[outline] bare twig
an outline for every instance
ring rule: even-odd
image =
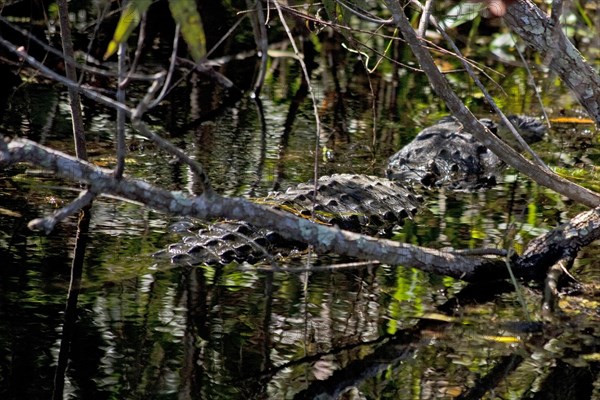
[[[145,36],[146,31],[147,13],[143,13],[140,24],[137,43],[133,61],[130,66],[127,76],[123,78],[120,69],[118,73],[119,88],[124,88],[129,85],[130,82],[133,77],[138,64],[142,54],[142,51],[146,35]],[[120,56],[119,57],[119,68],[120,66]],[[121,43],[122,45],[126,45],[126,43]]]
[[[94,101],[117,110],[123,109],[129,116],[133,111],[125,105],[84,86],[80,85],[75,81],[70,80],[52,70],[25,52],[19,49],[14,45],[0,36],[0,45],[4,46],[6,49],[20,57],[30,65],[48,77],[64,85],[70,89],[75,90]],[[156,79],[156,74],[152,79]]]
[[[364,10],[359,8],[353,3],[352,6],[348,5],[345,1],[341,0],[336,0],[336,3],[340,4],[344,8],[362,20],[378,24],[389,24],[393,22],[391,18],[386,20],[379,18]]]
[[[427,0],[422,8],[422,14],[419,23],[417,34],[420,37],[425,37],[426,32],[429,22],[432,17],[432,12],[433,0]]]
[[[179,46],[180,25],[176,24],[173,41],[173,47],[170,58],[170,62],[168,71],[161,91],[159,95],[149,104],[148,108],[151,109],[158,105],[166,96],[170,87],[170,83],[172,79],[175,72],[175,68]]]
[[[59,57],[65,60],[66,63],[70,64],[80,70],[98,75],[110,77],[117,77],[118,73],[112,71],[78,63],[74,58],[70,57],[44,42],[30,32],[20,28],[9,21],[4,17],[0,15],[0,22],[1,22],[22,35],[28,39],[28,41],[34,42],[40,46],[46,51]],[[153,75],[141,74],[132,74],[129,76],[133,79],[144,81],[153,81]]]
[[[210,184],[209,178],[200,164],[189,156],[182,150],[170,142],[165,140],[161,137],[150,130],[147,126],[138,116],[138,114],[134,114],[132,117],[132,124],[139,133],[153,141],[158,147],[175,156],[190,167],[192,171],[199,179],[202,191],[203,194],[209,197],[214,193]]]
[[[369,30],[359,29],[319,19],[307,14],[294,9],[294,8],[281,5],[282,9],[291,14],[309,21],[336,29],[349,31],[378,37],[384,39],[404,41],[403,39],[393,35],[388,35],[379,33],[373,30]],[[404,64],[392,58],[361,41],[355,41],[355,43],[379,56],[379,57],[409,70],[421,72],[418,68],[410,65]],[[503,88],[485,71],[497,72],[492,69],[484,65],[463,57],[464,61],[470,63],[472,67],[484,74],[488,78],[498,87],[498,89],[504,92]],[[427,49],[458,58],[458,55],[443,48],[432,42],[423,39],[427,45]],[[379,19],[369,22],[375,22],[381,25],[388,25],[393,24],[393,19],[386,20]],[[366,58],[368,58],[366,54],[361,52],[360,54]],[[357,50],[348,49],[351,51],[358,52]]]
[[[81,102],[79,92],[72,88],[68,88],[69,101],[72,123],[73,134],[75,151],[78,158],[85,160],[87,159],[85,132],[81,107]],[[77,74],[76,69],[73,64],[69,63],[66,59],[74,59],[74,53],[69,22],[69,13],[67,4],[67,0],[58,0],[58,7],[62,46],[65,59],[65,69],[67,79],[73,82],[77,82]]]

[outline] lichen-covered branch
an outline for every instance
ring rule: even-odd
[[[318,252],[330,252],[366,260],[377,260],[386,264],[417,268],[425,272],[448,276],[471,282],[507,278],[508,274],[505,264],[505,257],[501,255],[481,255],[474,252],[469,254],[459,251],[436,250],[362,235],[315,223],[282,211],[256,204],[244,199],[223,197],[217,194],[196,196],[189,196],[179,192],[172,192],[155,187],[143,181],[128,178],[116,179],[111,171],[48,148],[25,139],[14,139],[6,143],[0,140],[0,166],[23,162],[27,162],[54,172],[60,177],[88,184],[90,193],[115,195],[129,200],[136,201],[161,212],[204,219],[224,218],[245,221],[260,228],[268,228],[278,231],[285,239],[302,241],[313,245]],[[574,258],[579,250],[600,238],[600,207],[579,214],[570,221],[531,241],[523,255],[513,260],[513,271],[515,276],[528,279],[543,280],[549,266],[568,258]]]

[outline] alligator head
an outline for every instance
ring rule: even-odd
[[[424,129],[407,145],[389,159],[386,173],[388,178],[399,182],[418,183],[426,187],[445,187],[455,190],[476,190],[489,188],[496,184],[497,176],[501,173],[505,166],[503,162],[469,132],[463,129],[462,125],[452,116],[442,118],[434,125]],[[545,127],[537,119],[520,116],[510,116],[509,119],[529,144],[541,140],[545,132]],[[511,143],[509,134],[504,133],[508,130],[488,119],[480,119],[481,123],[485,125],[490,131]]]

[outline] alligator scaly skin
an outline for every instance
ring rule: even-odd
[[[314,183],[302,183],[284,192],[277,192],[255,201],[308,218],[311,216],[314,201],[314,217],[317,222],[329,225],[336,225],[343,229],[370,235],[389,236],[393,228],[403,223],[406,218],[413,218],[424,200],[410,188],[384,178],[364,175],[336,174],[322,177],[318,180],[316,196],[314,196],[315,187]],[[190,234],[185,236],[182,241],[171,245],[168,250],[159,254],[169,256],[174,262],[190,264],[226,264],[233,261],[254,263],[277,253],[288,253],[293,249],[304,249],[306,244],[285,240],[271,230],[257,228],[244,222],[226,221],[209,224],[199,229],[184,226],[183,230],[187,230]]]

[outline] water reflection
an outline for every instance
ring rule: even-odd
[[[152,254],[180,237],[166,231],[173,219],[119,200],[99,198],[94,207],[63,391],[65,398],[308,398],[360,393],[367,398],[478,398],[489,390],[500,396],[544,397],[553,389],[552,380],[589,382],[597,374],[598,314],[595,305],[574,304],[564,309],[573,311],[572,326],[550,325],[551,332],[515,323],[526,321],[525,312],[509,283],[472,287],[456,281],[397,266],[375,265],[365,268],[305,273],[271,272],[232,266],[180,266],[152,258]],[[1,174],[0,208],[11,211],[0,215],[0,392],[3,398],[47,398],[56,386],[54,380],[65,334],[65,308],[77,220],[69,219],[48,236],[27,231],[26,222],[55,209],[55,199],[67,202],[77,194],[63,189],[71,185],[20,167]],[[208,167],[216,189],[231,195],[259,195],[311,177],[316,137],[306,94],[297,89],[294,102],[282,97],[263,98],[262,109],[250,100],[242,100],[210,122],[198,123],[179,133],[156,120],[153,128],[174,140]],[[531,239],[572,215],[563,198],[527,182],[510,171],[498,188],[484,193],[436,193],[428,196],[427,209],[395,232],[398,240],[440,248],[509,247],[520,249]],[[338,172],[379,173],[386,158],[441,111],[419,79],[406,76],[397,91],[415,91],[415,113],[396,122],[382,117],[374,130],[368,94],[348,80],[336,83],[347,89],[347,95],[327,84],[328,74],[320,91],[327,134],[318,138],[330,153],[321,160],[324,173]],[[56,145],[70,135],[64,112],[64,99],[48,89],[46,100],[28,98],[14,105],[25,114],[3,122],[15,132]],[[137,137],[131,137],[136,146],[129,156],[128,171],[178,190],[194,189],[187,170]],[[110,163],[111,146],[105,143],[111,115],[96,111],[89,131],[99,139],[93,146],[94,161]],[[597,250],[591,247],[578,262],[575,270],[592,283],[597,274]],[[538,288],[525,288],[527,312],[537,318],[541,295]],[[383,78],[372,83],[388,102],[399,97]],[[32,118],[55,113],[61,122],[44,136],[46,120]],[[348,261],[327,255],[314,262],[323,264]],[[395,111],[386,103],[378,105],[391,116]],[[180,115],[170,121],[187,120]],[[549,155],[560,151],[555,145]]]

